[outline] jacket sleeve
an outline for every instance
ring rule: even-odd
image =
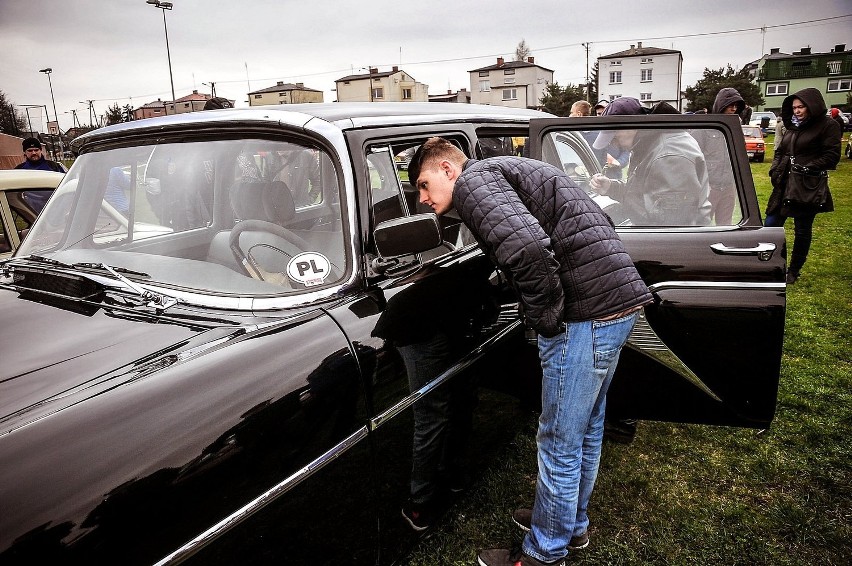
[[[808,151],[809,154],[806,165],[812,167],[822,170],[832,170],[836,168],[840,160],[841,150],[839,126],[832,119],[827,119],[819,140],[819,149],[816,151]]]
[[[488,248],[488,252],[502,270],[506,272],[519,296],[528,324],[543,336],[551,337],[562,331],[564,311],[564,294],[559,274],[559,266],[551,247],[551,240],[539,223],[523,203],[517,193],[501,172],[494,168],[485,167],[476,173],[460,180],[454,195],[455,205],[462,219]]]

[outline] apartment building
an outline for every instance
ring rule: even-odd
[[[471,103],[504,106],[516,108],[539,108],[546,89],[547,85],[553,82],[553,70],[545,68],[535,63],[534,57],[528,57],[526,61],[506,61],[500,56],[496,64],[469,71],[471,95]]]
[[[683,57],[681,51],[643,46],[641,41],[626,50],[598,57],[598,82],[597,86],[599,99],[611,100],[623,96],[635,97],[649,107],[660,102],[666,102],[682,111],[682,101],[681,97]]]

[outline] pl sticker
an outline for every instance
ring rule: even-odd
[[[287,274],[291,279],[308,287],[322,284],[325,279],[330,275],[330,261],[323,255],[316,252],[304,252],[297,255],[291,259],[287,266]]]

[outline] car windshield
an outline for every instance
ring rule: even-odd
[[[762,137],[761,131],[758,127],[754,126],[743,126],[743,131],[745,136],[750,137]]]
[[[187,293],[259,297],[301,293],[339,283],[348,267],[340,206],[340,185],[333,159],[322,149],[288,141],[256,139],[237,139],[144,145],[89,152],[79,156],[15,257],[37,255],[68,264],[102,264],[139,273],[137,282],[155,284]]]

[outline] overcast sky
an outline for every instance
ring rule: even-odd
[[[740,67],[776,47],[789,54],[809,45],[814,52],[826,52],[842,42],[852,49],[852,0],[775,0],[771,2],[703,2],[662,0],[593,2],[476,0],[416,2],[401,0],[252,0],[173,0],[174,10],[165,11],[176,98],[197,90],[208,94],[214,81],[217,95],[235,99],[238,107],[247,105],[247,92],[272,86],[278,81],[298,83],[324,92],[326,102],[335,101],[334,80],[373,66],[385,71],[396,64],[436,94],[470,87],[468,71],[494,63],[500,55],[511,61],[519,40],[525,39],[537,64],[555,71],[554,80],[561,85],[586,81],[586,51],[582,44],[589,43],[589,68],[597,57],[625,50],[632,44],[679,50],[683,53],[684,87],[699,81],[705,68]],[[172,99],[162,11],[142,0],[0,0],[0,88],[15,105],[46,105],[54,118],[48,78],[38,70],[49,67],[61,129],[72,126],[72,108],[82,123],[88,122],[88,99],[100,115],[113,104],[137,106],[158,99]]]

